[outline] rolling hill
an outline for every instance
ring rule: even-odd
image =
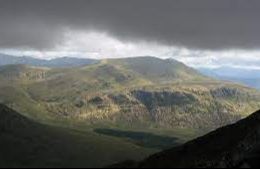
[[[260,95],[259,91],[233,83],[216,80],[206,77],[194,70],[175,60],[164,60],[152,57],[139,57],[137,58],[115,59],[102,60],[97,63],[85,66],[56,68],[26,65],[6,65],[0,67],[0,102],[14,110],[3,106],[1,116],[0,125],[10,125],[15,127],[1,127],[8,132],[2,133],[3,139],[0,146],[7,145],[5,150],[0,153],[5,162],[5,166],[71,166],[91,166],[100,167],[126,160],[139,160],[151,154],[180,144],[222,126],[233,123],[249,115],[254,111],[260,108]],[[72,154],[75,160],[70,161],[67,154]],[[52,149],[48,149],[45,145],[50,145]],[[12,116],[4,118],[7,114]],[[12,160],[18,162],[12,164]],[[43,161],[36,161],[43,158]]]
[[[85,132],[50,126],[40,124],[20,115],[20,114],[5,106],[0,104],[0,162],[0,167],[77,167],[102,167],[116,162],[121,160],[132,159],[142,159],[155,150],[137,146],[128,141],[121,140],[116,138],[97,134],[85,131]]]
[[[9,65],[13,65],[22,64],[26,65],[35,66],[57,68],[72,67],[83,66],[96,63],[99,61],[92,59],[85,59],[70,57],[63,57],[55,59],[47,60],[39,59],[27,56],[19,57],[9,55],[1,54],[0,52],[0,66]]]
[[[19,65],[17,66],[11,65],[0,68],[0,77],[4,81],[0,85],[1,92],[0,101],[29,117],[49,123],[74,126],[82,123],[85,126],[107,128],[105,127],[127,128],[156,128],[167,129],[184,128],[208,131],[224,125],[232,123],[248,115],[259,108],[260,104],[260,93],[256,90],[239,85],[221,81],[214,80],[203,76],[193,69],[188,67],[181,63],[173,60],[164,60],[151,57],[137,57],[139,58],[116,59],[111,59],[103,60],[98,63],[83,67],[65,68],[45,68]]]
[[[181,146],[170,149],[154,155],[143,161],[139,163],[135,163],[130,161],[114,166],[115,167],[138,168],[250,168],[259,167],[260,149],[259,138],[260,140],[260,135],[259,131],[260,127],[260,112],[258,111],[247,118],[242,120],[235,124],[224,127],[210,133],[204,136],[191,141]]]
[[[142,76],[143,78],[148,79],[153,82],[156,82],[161,84],[163,83],[181,80],[188,80],[190,79],[195,80],[196,78],[201,79],[205,78],[194,69],[188,67],[182,63],[172,59],[163,60],[158,58],[148,56],[148,57],[127,58],[125,59],[117,59],[108,61],[108,63],[121,67],[125,69],[130,70]]]

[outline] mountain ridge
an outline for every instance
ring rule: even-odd
[[[0,52],[0,66],[9,65],[13,65],[22,64],[26,65],[42,67],[57,68],[75,67],[98,63],[98,60],[93,59],[70,57],[65,57],[57,58],[49,60],[39,59],[27,56],[23,56],[21,57],[9,55],[1,54]]]

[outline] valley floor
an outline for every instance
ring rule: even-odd
[[[180,137],[171,137],[168,131],[154,130],[140,132],[140,130],[131,131],[112,129],[95,129],[85,128],[85,130],[81,129],[71,129],[40,124],[29,119],[10,109],[3,105],[0,105],[0,113],[1,117],[0,122],[0,167],[83,167],[102,167],[127,160],[140,160],[154,153],[167,148],[181,144],[190,134],[185,135],[184,132],[174,134],[171,130],[171,134]]]

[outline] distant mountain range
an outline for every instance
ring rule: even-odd
[[[219,129],[208,134],[204,136],[191,141],[181,146],[170,149],[154,155],[139,163],[128,161],[113,167],[128,168],[256,168],[260,166],[260,132],[260,110],[247,118],[236,123]]]
[[[95,64],[101,61],[99,60],[85,58],[67,57],[63,57],[49,60],[39,59],[32,57],[27,56],[19,57],[14,56],[10,55],[0,54],[0,66],[9,65],[17,65],[17,64],[34,66],[38,67],[61,68],[65,68],[83,66],[94,64]],[[260,89],[260,70],[243,69],[230,67],[222,67],[213,69],[209,68],[198,68],[198,71],[204,75],[215,78],[221,80],[225,80],[234,82],[241,83],[250,87]],[[152,66],[151,66],[146,70],[153,71]],[[169,59],[168,61],[172,60],[173,59]],[[177,63],[181,64],[180,62]]]
[[[255,88],[260,89],[260,70],[254,69],[232,68],[234,67],[222,67],[218,68],[199,68],[198,71],[199,71],[203,74],[210,77],[217,78],[217,79],[231,81],[239,83]]]
[[[50,60],[46,60],[40,59],[35,58],[26,56],[20,57],[12,56],[10,55],[0,54],[0,66],[7,65],[21,64],[33,66],[46,67],[56,68],[69,67],[85,66],[86,65],[97,63],[99,61],[92,59],[75,58],[69,57],[63,57]]]

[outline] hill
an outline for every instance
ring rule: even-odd
[[[1,66],[0,69],[0,78],[4,80],[21,82],[30,81],[37,81],[44,80],[47,75],[48,68],[35,67],[24,65],[8,65],[6,66]]]
[[[32,66],[45,67],[57,68],[72,67],[83,66],[96,63],[99,61],[92,59],[86,59],[67,57],[63,57],[55,59],[47,60],[39,59],[27,56],[19,57],[9,55],[1,54],[0,55],[0,66],[9,65],[15,65],[20,64]]]
[[[83,123],[92,127],[95,126],[102,128],[110,127],[127,128],[159,128],[163,129],[184,128],[208,131],[237,121],[259,108],[260,104],[260,92],[240,85],[214,80],[203,76],[193,69],[188,67],[181,63],[173,60],[164,60],[151,57],[140,57],[138,58],[116,59],[103,60],[99,63],[82,67],[46,69],[31,67],[26,66],[26,69],[17,69],[23,72],[35,72],[36,75],[39,70],[44,70],[44,76],[39,80],[35,79],[33,73],[28,73],[21,77],[28,80],[19,80],[13,81],[8,78],[3,77],[6,83],[0,84],[1,93],[0,97],[0,101],[8,105],[29,117],[36,118],[48,123],[51,121],[55,124],[73,124]],[[17,72],[15,66],[9,66],[2,68],[5,72]],[[39,112],[35,117],[35,112]],[[10,73],[2,73],[9,75]]]
[[[182,63],[172,59],[163,60],[158,58],[152,57],[146,56],[148,57],[143,57],[131,58],[121,59],[109,60],[108,63],[116,65],[135,72],[142,76],[142,77],[150,80],[154,82],[161,83],[176,81],[181,80],[191,80],[189,79],[195,80],[196,78],[201,79],[205,78],[194,69],[188,67]]]
[[[40,124],[20,115],[16,112],[1,104],[0,105],[0,163],[0,167],[77,167],[102,167],[116,162],[117,161],[128,159],[141,159],[155,150],[138,147],[129,142],[124,141],[111,137],[98,135],[87,131],[83,132],[68,129],[49,126]]]
[[[140,57],[138,58],[116,59],[102,60],[98,63],[85,66],[62,68],[50,68],[25,65],[7,65],[0,67],[0,102],[20,113],[19,118],[29,124],[29,128],[20,127],[18,122],[18,133],[11,138],[19,139],[15,144],[10,141],[3,142],[3,147],[10,142],[11,146],[4,153],[15,151],[6,160],[10,166],[13,158],[13,154],[17,154],[21,157],[23,151],[27,153],[24,159],[15,158],[19,166],[34,165],[38,164],[52,166],[104,166],[128,159],[139,160],[147,155],[181,144],[204,133],[225,125],[233,123],[249,115],[260,107],[260,95],[259,91],[240,85],[208,78],[179,62],[172,60],[164,60],[151,57]],[[63,142],[52,151],[48,149],[46,156],[41,157],[43,149],[37,150],[38,144],[54,146],[58,142]],[[49,151],[53,152],[56,158],[64,148],[65,155],[51,162],[47,161],[37,162],[37,159],[52,157]],[[73,154],[77,161],[71,162],[66,154]],[[10,150],[12,146],[19,145],[17,149]],[[36,145],[36,149],[29,147],[30,144]],[[36,163],[30,163],[28,158],[33,159]],[[81,153],[84,153],[85,163],[82,158]],[[34,124],[38,122],[45,125]],[[9,133],[16,133],[15,130]]]
[[[179,147],[174,148],[154,155],[143,161],[139,163],[130,162],[126,162],[119,165],[116,167],[137,168],[206,168],[237,168],[259,167],[260,149],[259,141],[260,137],[259,128],[260,130],[260,112],[258,111],[247,118],[238,122],[238,123],[221,128],[195,140],[189,142]]]

